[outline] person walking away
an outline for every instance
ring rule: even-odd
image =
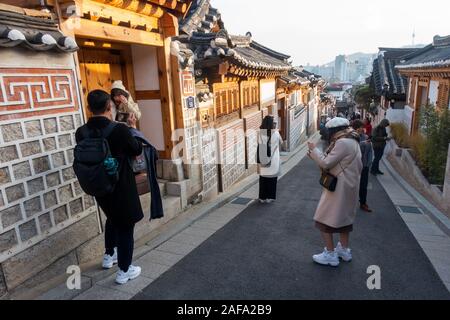
[[[362,161],[363,167],[361,175],[359,194],[360,204],[360,209],[366,212],[372,212],[367,203],[367,198],[369,177],[369,173],[370,169],[373,159],[373,155],[372,144],[368,137],[365,133],[364,123],[360,120],[356,120],[353,124],[353,129],[357,131],[360,136],[360,145],[362,157]]]
[[[325,248],[322,253],[313,256],[313,261],[319,264],[337,267],[340,259],[348,262],[352,260],[352,254],[349,245],[350,234],[353,230],[353,224],[355,219],[358,201],[360,179],[362,168],[361,153],[359,143],[359,134],[349,127],[349,121],[344,118],[337,117],[327,123],[327,127],[330,135],[330,145],[324,154],[312,143],[308,143],[309,153],[309,157],[317,163],[320,168],[337,178],[336,190],[331,191],[324,187],[323,192],[314,217],[316,228],[318,228],[325,244]],[[333,234],[340,234],[340,240],[335,248],[334,243]]]
[[[94,197],[107,218],[105,225],[105,253],[102,264],[103,268],[108,269],[112,268],[114,263],[118,263],[119,270],[116,277],[116,282],[123,285],[130,280],[137,278],[141,272],[141,268],[132,264],[134,245],[134,225],[144,217],[133,172],[128,162],[130,157],[136,157],[142,153],[142,145],[130,134],[130,127],[136,127],[136,118],[131,114],[128,120],[129,127],[125,124],[112,122],[112,113],[113,103],[108,93],[101,90],[96,90],[89,93],[87,100],[89,109],[94,115],[86,124],[78,129],[76,133],[76,141],[78,146],[84,139],[88,139],[95,134],[104,137],[108,143],[112,159],[116,159],[118,164],[118,179],[112,192],[102,196]],[[110,130],[109,134],[104,132]]]
[[[258,172],[260,176],[259,181],[259,201],[262,203],[273,203],[276,199],[278,177],[280,176],[281,170],[280,147],[282,143],[282,137],[276,129],[277,125],[273,116],[266,116],[263,120],[258,137],[258,148],[257,152],[258,164]]]
[[[388,119],[383,119],[377,127],[373,131],[372,138],[374,154],[374,158],[373,163],[371,169],[371,174],[376,176],[377,175],[381,175],[385,174],[379,169],[379,164],[384,154],[384,152],[387,142],[392,138],[388,137],[386,128],[390,126]]]
[[[114,101],[115,107],[113,110],[113,119],[122,122],[127,122],[127,118],[133,113],[138,121],[141,119],[141,112],[137,103],[135,103],[129,92],[126,89],[121,80],[117,80],[112,84],[111,95],[111,99]]]
[[[365,133],[369,138],[371,138],[373,129],[371,122],[371,119],[367,117],[364,121],[364,125]]]

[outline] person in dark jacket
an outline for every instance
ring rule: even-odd
[[[371,170],[371,175],[383,175],[384,173],[380,171],[379,167],[379,163],[383,156],[385,148],[387,143],[390,139],[388,136],[386,128],[390,126],[389,120],[383,119],[377,127],[373,130],[372,134],[372,138],[374,154],[374,159]]]
[[[128,161],[128,157],[136,157],[142,153],[142,144],[131,135],[130,128],[136,126],[136,116],[130,116],[128,124],[117,123],[110,135],[107,137],[112,157],[116,158],[119,164],[119,180],[113,192],[103,197],[96,197],[97,202],[107,218],[105,225],[105,253],[103,261],[103,268],[108,269],[112,268],[114,263],[118,263],[119,270],[116,279],[117,284],[124,284],[130,280],[137,278],[141,272],[141,268],[131,265],[134,247],[134,227],[137,222],[142,220],[144,216],[137,190],[134,173]],[[86,124],[90,132],[101,132],[112,122],[112,101],[109,94],[101,90],[96,90],[89,93],[88,98],[88,106],[93,115]],[[76,138],[77,144],[84,139],[81,128],[76,131]]]
[[[357,131],[360,136],[360,145],[362,157],[362,161],[363,167],[361,175],[360,184],[359,195],[360,205],[360,209],[366,212],[372,212],[367,203],[367,198],[369,177],[369,173],[370,169],[373,159],[373,155],[372,144],[368,137],[365,133],[364,123],[360,120],[355,120],[352,125],[353,129]]]

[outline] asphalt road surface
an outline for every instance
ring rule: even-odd
[[[264,205],[254,202],[243,212],[140,293],[133,299],[202,299],[230,300],[235,299],[391,299],[450,299],[450,295],[417,242],[404,223],[389,198],[376,179],[371,177],[372,188],[369,192],[368,202],[375,212],[371,214],[358,212],[351,240],[354,260],[350,263],[343,263],[337,268],[320,266],[313,263],[311,256],[322,251],[323,246],[318,230],[314,228],[313,217],[321,192],[318,182],[319,172],[315,164],[309,159],[305,159],[279,182],[278,201],[270,205]],[[374,265],[381,269],[381,290],[369,290],[367,286],[367,268]]]

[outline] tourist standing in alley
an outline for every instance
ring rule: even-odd
[[[386,129],[390,126],[390,122],[386,119],[383,119],[377,127],[373,130],[372,134],[372,138],[374,154],[374,159],[371,170],[371,175],[381,175],[385,174],[379,169],[379,164],[384,154],[385,149],[387,142],[392,138],[389,138]]]
[[[373,155],[372,144],[368,136],[365,132],[364,123],[360,120],[355,120],[352,125],[353,129],[357,131],[360,136],[360,145],[362,157],[362,161],[363,167],[361,175],[359,195],[360,203],[360,209],[366,212],[372,212],[367,203],[367,198],[369,177],[369,173],[370,169],[373,159]]]
[[[114,264],[118,263],[119,269],[116,279],[117,284],[123,284],[139,276],[142,268],[131,265],[133,256],[134,244],[134,225],[144,217],[138,193],[134,174],[131,167],[128,163],[129,158],[139,156],[142,152],[142,144],[130,134],[130,127],[136,127],[136,117],[132,113],[128,119],[128,124],[113,122],[112,110],[113,103],[109,94],[101,89],[90,92],[87,99],[89,110],[93,113],[93,117],[88,120],[87,124],[79,128],[76,133],[77,147],[83,145],[83,140],[105,139],[107,143],[104,148],[109,148],[110,154],[101,165],[108,167],[108,171],[113,171],[116,181],[112,188],[108,187],[110,191],[96,197],[97,202],[107,218],[105,225],[105,244],[106,250],[103,261],[103,268],[108,269],[112,268]],[[82,168],[88,167],[88,163],[78,166]],[[87,158],[81,153],[79,159]],[[99,180],[92,183],[100,184]]]
[[[275,121],[273,116],[266,116],[263,120],[258,137],[258,148],[257,152],[258,172],[260,176],[259,185],[259,199],[261,203],[270,203],[276,200],[277,186],[278,177],[280,176],[281,170],[280,148],[282,143],[282,139],[277,129],[277,124]]]
[[[349,127],[349,121],[344,118],[337,117],[327,123],[330,139],[330,145],[324,154],[314,143],[308,143],[310,157],[318,164],[325,176],[337,182],[334,188],[330,185],[324,188],[319,204],[314,217],[316,226],[320,231],[326,247],[322,253],[313,256],[313,260],[318,264],[334,266],[339,266],[339,257],[345,261],[352,261],[352,255],[349,245],[350,234],[353,230],[353,225],[356,214],[358,199],[360,179],[362,168],[359,134]],[[337,233],[340,234],[340,240],[335,249],[333,235]],[[323,186],[327,184],[326,179],[321,179]]]
[[[364,119],[364,126],[365,134],[370,138],[371,138],[373,129],[371,122],[371,119],[369,117],[366,117],[365,121]]]

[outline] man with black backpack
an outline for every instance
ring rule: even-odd
[[[100,207],[107,217],[105,225],[105,246],[106,250],[103,261],[103,268],[108,269],[112,268],[114,264],[118,263],[119,270],[116,279],[117,284],[124,284],[140,275],[142,268],[131,265],[134,247],[134,225],[144,217],[132,168],[129,164],[128,159],[140,155],[142,151],[142,144],[131,135],[130,127],[136,127],[136,118],[131,116],[128,121],[128,125],[112,121],[112,101],[109,94],[101,90],[96,90],[89,93],[88,98],[88,108],[93,114],[86,124],[78,129],[76,133],[77,145],[74,152],[74,170],[82,188],[86,193],[95,197]]]

